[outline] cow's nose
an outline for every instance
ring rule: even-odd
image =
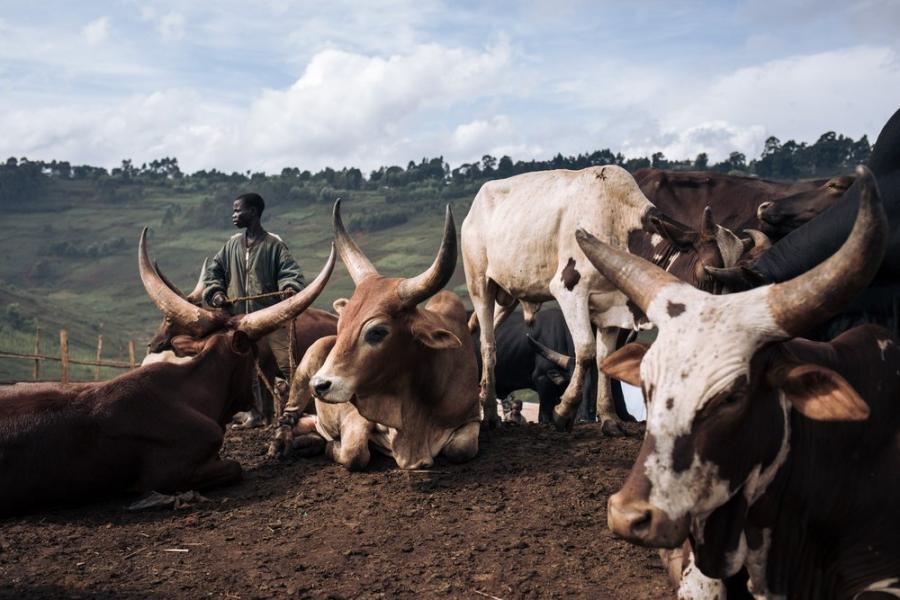
[[[764,214],[766,210],[774,204],[773,202],[764,202],[758,206],[757,212],[757,216],[759,219],[763,219]]]
[[[321,396],[331,387],[331,381],[328,379],[317,377],[313,377],[311,381],[312,386],[316,395]]]
[[[674,548],[681,544],[688,535],[690,523],[689,514],[673,521],[664,512],[653,504],[644,500],[634,499],[629,500],[620,492],[610,497],[608,505],[608,526],[614,533],[634,543],[651,547]]]
[[[637,541],[644,541],[650,531],[650,527],[652,520],[652,513],[648,505],[637,506],[623,502],[619,494],[614,494],[610,499],[608,507],[608,525],[613,532],[627,539]]]

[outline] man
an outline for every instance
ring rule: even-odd
[[[268,232],[261,226],[261,216],[265,207],[264,199],[257,193],[247,193],[240,196],[233,203],[232,224],[245,231],[231,237],[213,259],[208,267],[204,284],[203,299],[213,308],[224,308],[233,314],[245,314],[267,307],[303,289],[305,282],[300,268],[279,236]],[[259,342],[268,344],[285,379],[290,376],[289,335],[286,327],[281,327]],[[255,408],[238,420],[239,427],[254,427],[263,423],[261,395],[254,377]],[[233,302],[228,299],[251,297],[281,291],[279,295]]]

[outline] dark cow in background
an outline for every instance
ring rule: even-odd
[[[783,197],[775,201],[770,201],[760,204],[757,210],[757,216],[760,223],[760,229],[772,239],[780,239],[795,229],[819,215],[840,200],[856,179],[848,175],[842,175],[827,180],[818,187]]]
[[[50,503],[78,501],[116,492],[180,491],[230,483],[240,478],[241,468],[236,461],[218,459],[225,425],[236,411],[246,408],[256,340],[309,307],[324,287],[336,262],[334,249],[320,274],[306,289],[291,298],[256,313],[234,317],[211,335],[219,316],[192,305],[170,289],[153,268],[146,254],[146,228],[140,240],[139,269],[147,292],[167,318],[193,332],[193,336],[174,336],[172,343],[175,354],[194,356],[189,362],[177,364],[162,362],[141,367],[106,382],[72,384],[24,383],[0,388],[0,514],[15,512]]]
[[[724,578],[746,566],[753,593],[759,597],[822,598],[874,598],[873,590],[890,589],[888,596],[900,594],[900,510],[900,452],[900,346],[886,329],[869,325],[854,328],[827,344],[794,338],[842,308],[878,271],[888,243],[887,222],[872,173],[862,167],[858,170],[859,210],[854,228],[839,251],[819,265],[789,281],[729,295],[713,296],[688,286],[649,263],[607,245],[580,229],[577,239],[592,262],[648,315],[660,331],[654,345],[630,344],[609,357],[602,366],[611,376],[642,385],[647,399],[648,423],[642,448],[623,488],[609,499],[608,518],[611,530],[634,543],[676,549],[690,534],[696,567],[707,577]]]
[[[428,468],[439,455],[453,461],[466,461],[477,455],[480,417],[474,347],[467,328],[465,309],[458,295],[442,290],[453,274],[457,258],[456,228],[448,205],[442,242],[435,261],[424,273],[410,279],[382,277],[343,227],[339,199],[334,206],[335,244],[356,286],[353,297],[334,302],[339,315],[337,334],[314,342],[295,373],[287,413],[297,418],[309,401],[311,390],[315,395],[318,434],[327,441],[326,455],[351,470],[365,469],[370,459],[370,445],[393,458],[401,469]],[[291,421],[277,433],[270,452],[279,455],[308,441],[308,437],[295,437]]]

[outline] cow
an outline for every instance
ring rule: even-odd
[[[770,236],[782,233],[783,227],[773,228],[762,220],[760,207],[764,205],[774,213],[775,207],[785,200],[792,199],[797,208],[802,198],[806,198],[808,203],[820,206],[836,201],[853,180],[852,176],[790,182],[779,182],[751,177],[704,171],[671,171],[652,168],[636,170],[634,177],[645,196],[664,213],[676,221],[683,223],[695,223],[706,207],[711,208],[715,222],[730,230],[761,229]]]
[[[0,388],[0,514],[29,510],[35,505],[79,501],[118,492],[180,491],[229,484],[240,478],[242,469],[236,461],[218,459],[226,424],[233,414],[247,405],[256,340],[306,309],[322,291],[333,269],[336,257],[334,249],[321,272],[310,286],[293,297],[264,310],[231,318],[225,328],[206,336],[220,320],[218,315],[188,303],[160,278],[147,257],[145,228],[139,243],[139,270],[146,291],[168,319],[192,331],[195,336],[177,336],[171,340],[176,354],[189,354],[195,357],[182,365],[163,362],[140,367],[106,382],[68,384],[24,383]]]
[[[765,201],[757,207],[757,215],[761,231],[771,238],[776,240],[781,238],[826,210],[840,200],[853,183],[855,178],[846,174],[829,179],[814,189],[802,191],[781,198],[776,201]]]
[[[836,254],[790,281],[717,297],[688,286],[653,265],[604,243],[580,228],[577,241],[596,268],[636,303],[657,326],[660,333],[654,345],[629,344],[607,358],[602,367],[608,375],[642,386],[647,401],[648,419],[643,445],[623,487],[608,500],[608,524],[615,534],[642,545],[675,549],[691,536],[695,565],[705,577],[721,579],[747,567],[751,590],[757,597],[824,598],[864,598],[867,591],[886,588],[898,595],[900,511],[900,455],[897,451],[900,428],[900,346],[886,329],[868,324],[850,330],[827,344],[795,337],[842,308],[876,274],[887,247],[887,222],[872,173],[860,166],[856,178],[861,187],[858,216],[850,234]]]
[[[497,352],[495,370],[497,398],[505,398],[518,389],[531,389],[537,392],[539,399],[539,423],[551,423],[554,406],[558,403],[574,371],[574,347],[562,313],[558,308],[551,308],[534,315],[532,323],[528,324],[521,312],[514,312],[496,328],[495,333]],[[578,420],[595,420],[596,371],[589,368],[577,416]],[[481,356],[478,350],[479,331],[475,331],[472,335],[480,372],[481,366]]]
[[[494,327],[495,302],[507,307],[515,300],[525,301],[529,317],[535,305],[553,299],[558,301],[573,339],[576,361],[572,378],[552,417],[557,429],[572,428],[589,364],[606,356],[615,346],[618,330],[639,328],[644,319],[615,287],[608,283],[589,263],[574,240],[574,230],[581,225],[601,232],[605,240],[625,249],[636,231],[649,226],[676,242],[686,244],[677,255],[661,252],[658,260],[669,262],[677,259],[689,269],[684,275],[695,283],[694,276],[707,277],[700,250],[707,245],[718,246],[720,237],[739,248],[743,245],[734,235],[714,225],[710,235],[690,234],[689,230],[667,218],[645,197],[630,174],[619,166],[591,167],[580,171],[558,170],[528,173],[483,184],[462,226],[463,259],[467,285],[477,321],[481,326],[481,351],[482,359],[481,396],[485,424],[492,427],[498,423],[495,380],[496,346]],[[624,433],[613,409],[608,380],[598,381],[597,416],[606,435],[620,435]],[[536,207],[542,212],[541,218],[534,219]],[[699,244],[695,252],[688,252],[693,244]],[[596,340],[591,325],[598,329]],[[713,252],[720,261],[720,251]]]
[[[326,455],[350,470],[363,470],[370,461],[369,444],[393,458],[401,469],[429,468],[438,454],[454,462],[469,460],[477,454],[480,419],[474,346],[467,329],[465,309],[459,296],[449,291],[440,291],[452,276],[457,260],[456,228],[448,205],[446,212],[443,239],[434,263],[423,273],[410,279],[382,277],[347,232],[340,216],[340,200],[335,202],[333,215],[336,247],[356,286],[352,297],[334,302],[339,317],[337,334],[314,342],[296,371],[286,414],[295,418],[308,403],[311,391],[315,396],[318,432],[327,442]],[[290,421],[278,431],[270,452],[283,455],[295,444]]]
[[[337,316],[325,311],[309,307],[292,321],[294,332],[294,342],[292,352],[295,364],[298,364],[309,347],[317,340],[328,335],[334,335],[336,331]],[[191,360],[192,356],[177,356],[172,349],[172,338],[186,333],[183,327],[165,317],[148,345],[148,353],[142,361],[142,365],[163,361],[172,362],[184,362]],[[154,269],[164,283],[175,293],[198,307],[202,304],[206,265],[204,260],[199,279],[194,289],[187,295],[183,294],[165,275],[155,262]],[[276,381],[276,376],[281,375],[274,357],[268,345],[264,344],[258,347],[257,362],[260,376],[268,382]],[[274,403],[279,400],[272,398],[272,403],[268,403],[269,393],[258,386],[254,386],[254,404],[259,413],[270,419],[273,415]],[[222,312],[222,318],[216,322],[227,324],[228,313],[222,309],[209,309],[215,312]],[[279,392],[277,384],[274,389]]]

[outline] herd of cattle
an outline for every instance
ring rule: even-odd
[[[333,206],[334,245],[318,276],[301,292],[259,312],[235,316],[199,305],[200,287],[183,296],[149,259],[145,229],[139,241],[139,272],[146,291],[166,318],[150,345],[152,356],[142,367],[107,382],[74,384],[24,383],[0,388],[0,515],[124,491],[144,492],[196,489],[238,481],[242,467],[218,456],[228,421],[251,404],[255,364],[272,367],[254,342],[286,323],[294,328],[296,371],[283,417],[269,451],[274,455],[322,453],[350,469],[365,469],[372,448],[393,457],[400,469],[427,468],[440,456],[457,463],[477,456],[480,427],[497,425],[497,395],[528,386],[539,391],[541,419],[564,431],[595,413],[606,435],[621,435],[622,406],[614,402],[609,377],[642,388],[648,418],[643,445],[624,486],[608,501],[608,524],[614,533],[636,544],[666,549],[683,598],[722,598],[741,575],[756,597],[825,598],[900,597],[900,360],[896,331],[862,324],[822,343],[800,338],[853,303],[892,258],[900,193],[900,119],[896,114],[875,145],[894,162],[829,180],[784,184],[721,174],[642,170],[633,175],[616,166],[531,173],[486,183],[475,198],[459,235],[472,312],[469,316],[459,295],[443,290],[457,266],[457,231],[448,206],[438,256],[426,271],[412,278],[384,278],[342,225],[340,200]],[[853,212],[853,229],[810,269],[788,280],[739,291],[734,282],[766,258],[780,237],[815,227],[837,209]],[[335,314],[308,308],[325,288],[339,255],[353,280],[355,293],[334,303]],[[659,332],[655,343],[620,343],[621,333],[655,326]],[[560,309],[538,310],[553,299]]]

